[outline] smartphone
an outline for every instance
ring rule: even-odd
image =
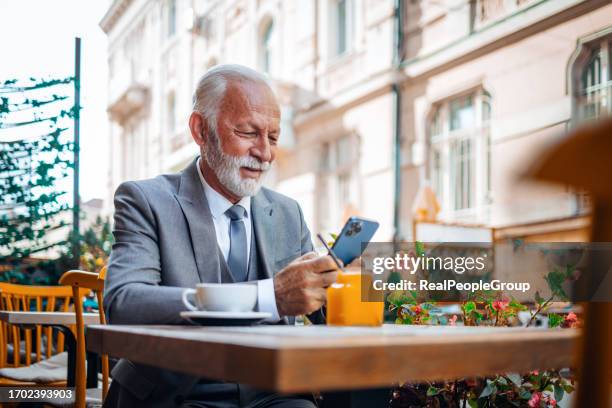
[[[345,224],[331,249],[338,258],[346,265],[350,264],[354,260],[361,255],[365,248],[365,244],[369,243],[379,226],[378,222],[357,217],[350,217]]]

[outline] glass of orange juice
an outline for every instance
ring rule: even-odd
[[[340,273],[336,282],[327,289],[327,325],[350,326],[380,326],[383,322],[384,303],[382,293],[376,293],[372,287],[372,278],[368,275],[362,275],[359,270],[353,271],[349,270]],[[368,285],[366,287],[362,295],[362,285]]]

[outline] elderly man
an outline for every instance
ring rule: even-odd
[[[331,257],[314,255],[310,235],[298,204],[289,198],[261,187],[265,175],[274,160],[280,133],[280,111],[272,91],[262,76],[253,70],[237,65],[220,65],[203,75],[197,86],[189,126],[193,139],[200,148],[201,155],[179,174],[164,175],[148,180],[126,182],[118,187],[115,197],[115,240],[109,264],[105,293],[106,312],[111,324],[182,324],[179,314],[185,308],[181,300],[182,291],[201,282],[226,282],[257,281],[258,293],[257,309],[273,313],[273,321],[292,322],[292,316],[311,313],[314,320],[323,320],[319,310],[325,302],[325,288],[336,280],[336,268]],[[112,371],[113,381],[106,405],[124,407],[155,407],[178,406],[215,407],[312,407],[314,403],[306,397],[281,396],[256,390],[243,385],[189,377],[181,374],[120,360]],[[244,370],[258,370],[245,365]]]

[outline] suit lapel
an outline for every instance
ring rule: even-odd
[[[251,202],[251,211],[253,219],[253,227],[260,264],[263,268],[263,277],[272,278],[272,264],[276,258],[274,239],[274,230],[276,226],[275,217],[275,205],[268,200],[262,189],[258,194],[254,196]]]
[[[178,192],[175,196],[183,212],[188,225],[200,282],[223,282],[228,280],[222,278],[219,256],[219,252],[213,220],[198,173],[196,158],[182,173]]]

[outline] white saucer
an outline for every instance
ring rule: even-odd
[[[251,311],[245,312],[219,311],[184,311],[179,313],[181,317],[201,325],[214,326],[234,326],[251,325],[272,317],[272,313]]]

